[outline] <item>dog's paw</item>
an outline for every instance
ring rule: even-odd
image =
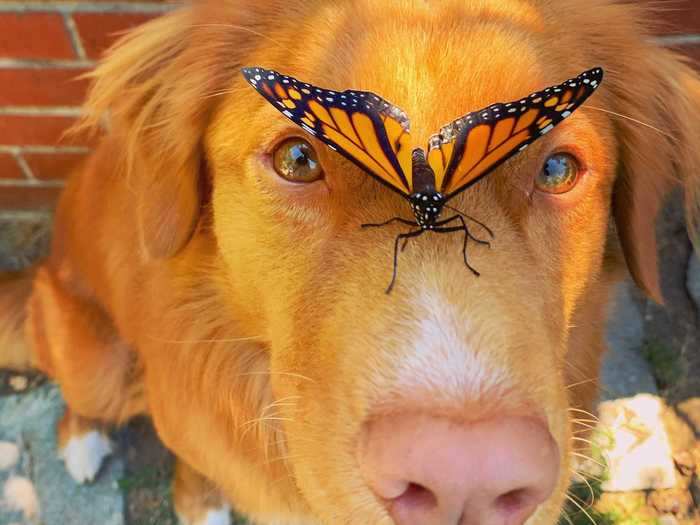
[[[180,525],[231,525],[232,521],[230,516],[231,508],[227,505],[221,506],[223,507],[208,510],[203,517],[193,521],[185,518],[181,515],[178,515]]]
[[[112,446],[110,441],[106,435],[96,430],[93,430],[82,435],[70,437],[63,447],[60,450],[59,455],[64,461],[67,469],[73,479],[80,484],[92,482],[95,478],[105,458],[111,454],[112,450]]]

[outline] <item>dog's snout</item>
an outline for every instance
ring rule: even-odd
[[[378,498],[382,501],[397,525],[522,525],[551,494],[557,482],[559,471],[558,447],[545,425],[534,419],[523,417],[500,417],[469,423],[423,414],[401,414],[385,416],[372,421],[365,427],[359,444],[358,457],[365,480]]]

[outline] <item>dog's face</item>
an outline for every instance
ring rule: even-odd
[[[576,347],[602,346],[603,307],[618,244],[615,223],[633,276],[651,293],[657,295],[652,220],[660,201],[653,176],[699,163],[689,146],[672,158],[673,142],[610,111],[666,129],[688,146],[698,137],[680,115],[699,111],[691,93],[697,80],[668,53],[651,46],[641,30],[643,11],[604,0],[590,1],[367,2],[298,2],[284,11],[266,2],[257,7],[223,4],[197,14],[224,35],[216,38],[194,29],[182,68],[205,50],[217,56],[184,80],[190,90],[169,98],[197,107],[177,109],[201,124],[188,128],[202,149],[211,182],[211,221],[223,275],[217,275],[231,317],[242,327],[242,336],[264,341],[256,370],[270,379],[245,392],[257,416],[256,432],[240,431],[251,443],[244,453],[263,486],[250,490],[229,489],[240,507],[261,518],[316,519],[324,523],[456,523],[487,525],[556,522],[572,471],[571,364]],[[494,230],[491,246],[469,243],[468,262],[482,274],[478,278],[465,268],[461,235],[424,234],[399,253],[397,286],[385,295],[393,270],[394,239],[403,225],[367,230],[360,225],[411,215],[408,203],[281,116],[250,88],[225,59],[227,46],[237,65],[261,65],[326,88],[371,90],[405,110],[410,117],[414,146],[425,147],[428,136],[458,116],[496,102],[514,100],[599,65],[610,72],[601,89],[567,121],[450,203]],[[205,95],[193,100],[197,75],[227,79],[211,91],[220,93],[209,113],[201,109]],[[284,172],[301,147],[312,160],[300,174]],[[189,230],[173,218],[174,239],[187,238]],[[487,233],[471,222],[471,234],[489,241]],[[674,102],[661,101],[664,89],[673,91]],[[237,34],[235,50],[226,30]]]
[[[394,238],[405,226],[363,231],[361,224],[411,216],[409,205],[344,159],[283,118],[252,91],[241,88],[220,107],[206,137],[214,180],[213,206],[218,243],[229,268],[235,297],[245,298],[260,333],[269,339],[273,397],[288,400],[273,411],[282,420],[295,479],[313,510],[330,522],[343,522],[355,511],[357,522],[374,523],[382,514],[381,494],[371,490],[361,448],[372,423],[412,414],[448,419],[461,426],[518,416],[538,420],[553,438],[557,454],[542,461],[559,465],[555,491],[534,523],[554,522],[570,475],[568,403],[564,371],[568,332],[578,301],[600,276],[609,223],[616,154],[612,127],[606,115],[585,107],[524,153],[454,201],[454,206],[488,225],[496,233],[490,248],[473,243],[468,247],[469,262],[482,274],[478,278],[468,271],[461,255],[462,236],[427,234],[410,243],[399,256],[397,285],[390,295],[384,293],[392,274]],[[374,91],[403,108],[411,118],[415,146],[424,145],[429,135],[458,116],[496,102],[516,99],[593,67],[596,58],[540,51],[550,41],[547,35],[523,37],[537,21],[504,5],[503,18],[490,23],[456,12],[450,29],[442,27],[448,15],[439,8],[404,7],[380,17],[367,5],[337,11],[332,23],[311,24],[318,29],[307,49],[272,64],[307,82],[336,89],[357,88]],[[279,172],[285,155],[293,155],[291,139],[308,143],[324,176],[311,182],[289,182]],[[554,161],[564,162],[576,180],[555,180],[548,187],[546,165]],[[322,43],[332,35],[349,35],[337,48],[322,51]],[[270,64],[267,52],[246,57],[253,63]],[[591,105],[606,106],[605,91],[591,99]],[[473,235],[488,239],[487,233],[471,223]],[[474,523],[502,523],[472,516]]]

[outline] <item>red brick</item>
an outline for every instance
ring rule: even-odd
[[[76,121],[75,117],[52,116],[30,116],[0,115],[0,145],[42,145],[46,146],[67,145],[84,146],[89,142],[86,137],[79,136],[62,138],[63,133],[71,127]]]
[[[52,13],[0,13],[0,57],[5,58],[30,59],[70,59],[75,58],[75,53],[67,30],[61,15]]]
[[[22,185],[16,186],[0,186],[0,209],[9,210],[30,210],[44,208],[54,208],[62,189],[61,187],[49,187]]]
[[[657,9],[660,16],[664,23],[668,25],[670,33],[700,33],[700,3],[696,0],[669,0],[660,5],[657,4]]]
[[[83,46],[89,58],[96,59],[116,40],[126,31],[144,23],[159,15],[140,13],[78,13],[73,15]]]
[[[0,153],[0,179],[23,179],[24,175],[14,156],[8,153]]]
[[[65,179],[70,175],[85,158],[87,154],[75,153],[48,153],[44,154],[36,153],[24,153],[23,156],[35,177],[45,180]]]
[[[76,78],[89,71],[85,69],[64,69],[50,68],[48,69],[0,69],[0,105],[31,106],[77,106],[82,104],[89,81]]]

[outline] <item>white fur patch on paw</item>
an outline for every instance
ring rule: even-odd
[[[224,505],[223,507],[209,510],[203,518],[194,522],[186,519],[179,515],[178,514],[180,525],[231,525],[230,508],[228,505]]]
[[[229,505],[225,505],[225,506],[219,509],[211,510],[208,511],[204,519],[195,525],[231,525],[230,510]]]
[[[4,485],[2,503],[11,509],[22,512],[25,518],[29,519],[39,514],[39,501],[33,483],[27,478],[17,476],[13,476],[8,479]]]
[[[98,472],[103,461],[112,451],[112,445],[108,438],[103,434],[97,431],[92,431],[79,437],[72,437],[60,452],[60,457],[64,460],[67,470],[76,482],[80,483],[84,483],[93,481]]]

